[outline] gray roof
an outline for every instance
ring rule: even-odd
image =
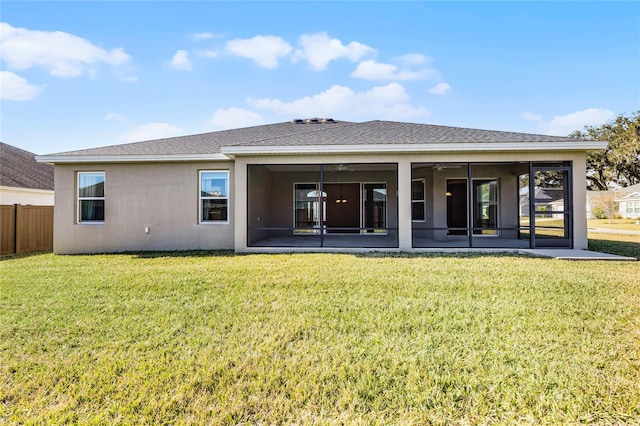
[[[0,142],[0,185],[3,186],[35,189],[54,190],[54,168],[52,165],[35,162],[35,154],[7,144]]]
[[[423,124],[383,121],[372,121],[360,123],[336,121],[327,123],[298,123],[288,122],[169,138],[53,154],[64,156],[156,155],[195,154],[213,154],[221,152],[221,147],[248,146],[362,145],[389,144],[491,143],[501,142],[529,144],[540,142],[558,142],[577,141],[573,138],[531,134],[473,129]]]

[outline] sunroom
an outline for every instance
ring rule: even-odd
[[[403,229],[410,229],[411,249],[448,248],[508,248],[573,247],[572,217],[571,162],[411,162],[411,177],[399,182],[399,163],[247,164],[247,248],[397,248],[403,246],[399,239]],[[410,220],[402,221],[400,211],[410,209]],[[549,204],[548,193],[554,193],[554,202]],[[401,191],[403,184],[411,191]]]
[[[353,164],[332,163],[328,164],[248,164],[247,169],[248,194],[247,211],[247,247],[316,247],[339,248],[398,248],[398,206],[397,202],[398,176],[398,165],[394,163]]]
[[[411,198],[412,226],[412,248],[529,248],[556,247],[571,248],[573,243],[573,223],[571,162],[484,162],[412,163]],[[554,202],[550,204],[547,193],[554,193]]]

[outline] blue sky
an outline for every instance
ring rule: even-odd
[[[630,114],[640,108],[640,2],[219,2],[205,1],[183,2],[47,2],[3,1],[1,7],[1,141],[40,154],[57,152],[312,117],[328,117],[348,121],[392,120],[522,132],[565,135],[586,125],[599,125],[622,113]]]

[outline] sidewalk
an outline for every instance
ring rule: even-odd
[[[636,258],[616,255],[586,250],[568,249],[519,249],[520,252],[529,254],[540,257],[545,257],[564,260],[596,260],[619,261],[636,261]]]
[[[640,235],[640,231],[630,230],[622,230],[606,228],[588,228],[587,227],[588,231],[602,233],[622,234],[631,235]]]

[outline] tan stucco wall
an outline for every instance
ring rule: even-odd
[[[55,174],[54,252],[59,254],[150,250],[225,249],[233,249],[233,242],[235,217],[234,212],[234,168],[231,162],[196,163],[97,164],[93,165],[56,165]],[[198,224],[199,199],[198,194],[199,170],[229,170],[229,187],[230,195],[228,224]],[[80,171],[105,171],[105,224],[77,224],[76,175]],[[145,233],[145,227],[149,227],[149,234]]]

